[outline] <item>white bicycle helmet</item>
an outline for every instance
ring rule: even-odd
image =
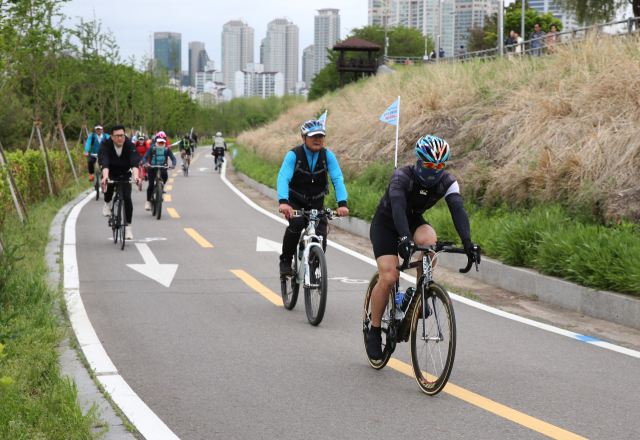
[[[222,136],[221,132],[217,132],[216,135],[216,137],[222,137]]]

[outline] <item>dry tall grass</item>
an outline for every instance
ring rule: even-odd
[[[558,55],[547,59],[529,59],[507,58],[493,62],[472,62],[461,64],[402,68],[394,75],[381,76],[349,86],[315,102],[309,102],[294,108],[269,125],[241,135],[237,141],[256,148],[267,159],[280,162],[287,150],[300,142],[299,129],[302,122],[319,114],[322,109],[328,109],[327,146],[340,157],[342,167],[356,170],[374,160],[393,160],[395,129],[377,119],[397,97],[401,96],[399,164],[413,163],[412,145],[420,135],[429,133],[447,139],[452,147],[453,160],[450,167],[460,180],[465,192],[479,196],[490,202],[498,199],[512,203],[553,201],[588,205],[612,220],[624,216],[635,221],[640,220],[640,40],[603,37],[561,48]]]

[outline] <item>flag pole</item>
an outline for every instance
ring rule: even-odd
[[[397,118],[396,121],[396,143],[395,156],[395,160],[394,169],[397,169],[397,165],[398,145],[398,140],[399,124],[400,104],[400,96],[398,96]]]

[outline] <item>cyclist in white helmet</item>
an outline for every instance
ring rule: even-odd
[[[224,162],[224,153],[227,149],[227,145],[225,140],[222,136],[221,132],[217,132],[213,143],[212,150],[212,154],[214,157],[214,163],[216,163],[215,170],[217,170],[217,158],[220,154],[221,158],[221,162]]]

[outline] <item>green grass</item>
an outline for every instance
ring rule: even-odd
[[[466,202],[465,207],[469,215],[473,240],[482,247],[483,253],[508,265],[534,268],[545,274],[561,277],[591,288],[629,293],[640,297],[640,226],[633,224],[602,224],[587,215],[556,204],[517,209],[506,207],[482,207]],[[393,168],[391,164],[376,163],[371,165],[358,176],[345,174],[350,215],[370,222],[388,184]],[[275,189],[280,164],[263,161],[254,151],[238,146],[238,153],[233,165],[240,171],[263,184]],[[445,202],[441,200],[436,206],[425,213],[425,217],[437,232],[439,240],[461,244]],[[331,187],[331,193],[326,199],[326,206],[336,206],[335,196]]]
[[[3,352],[7,356],[0,360],[0,377],[9,377],[14,382],[7,387],[0,385],[0,439],[87,439],[96,438],[90,427],[101,425],[95,407],[84,416],[77,401],[77,390],[74,382],[61,375],[56,348],[66,335],[66,322],[54,311],[62,300],[62,289],[51,289],[46,282],[47,272],[44,256],[51,221],[60,208],[79,193],[80,188],[72,185],[62,190],[59,198],[48,197],[44,202],[29,205],[30,221],[23,227],[15,215],[8,215],[0,231],[7,250],[0,257],[0,342],[6,346]]]

